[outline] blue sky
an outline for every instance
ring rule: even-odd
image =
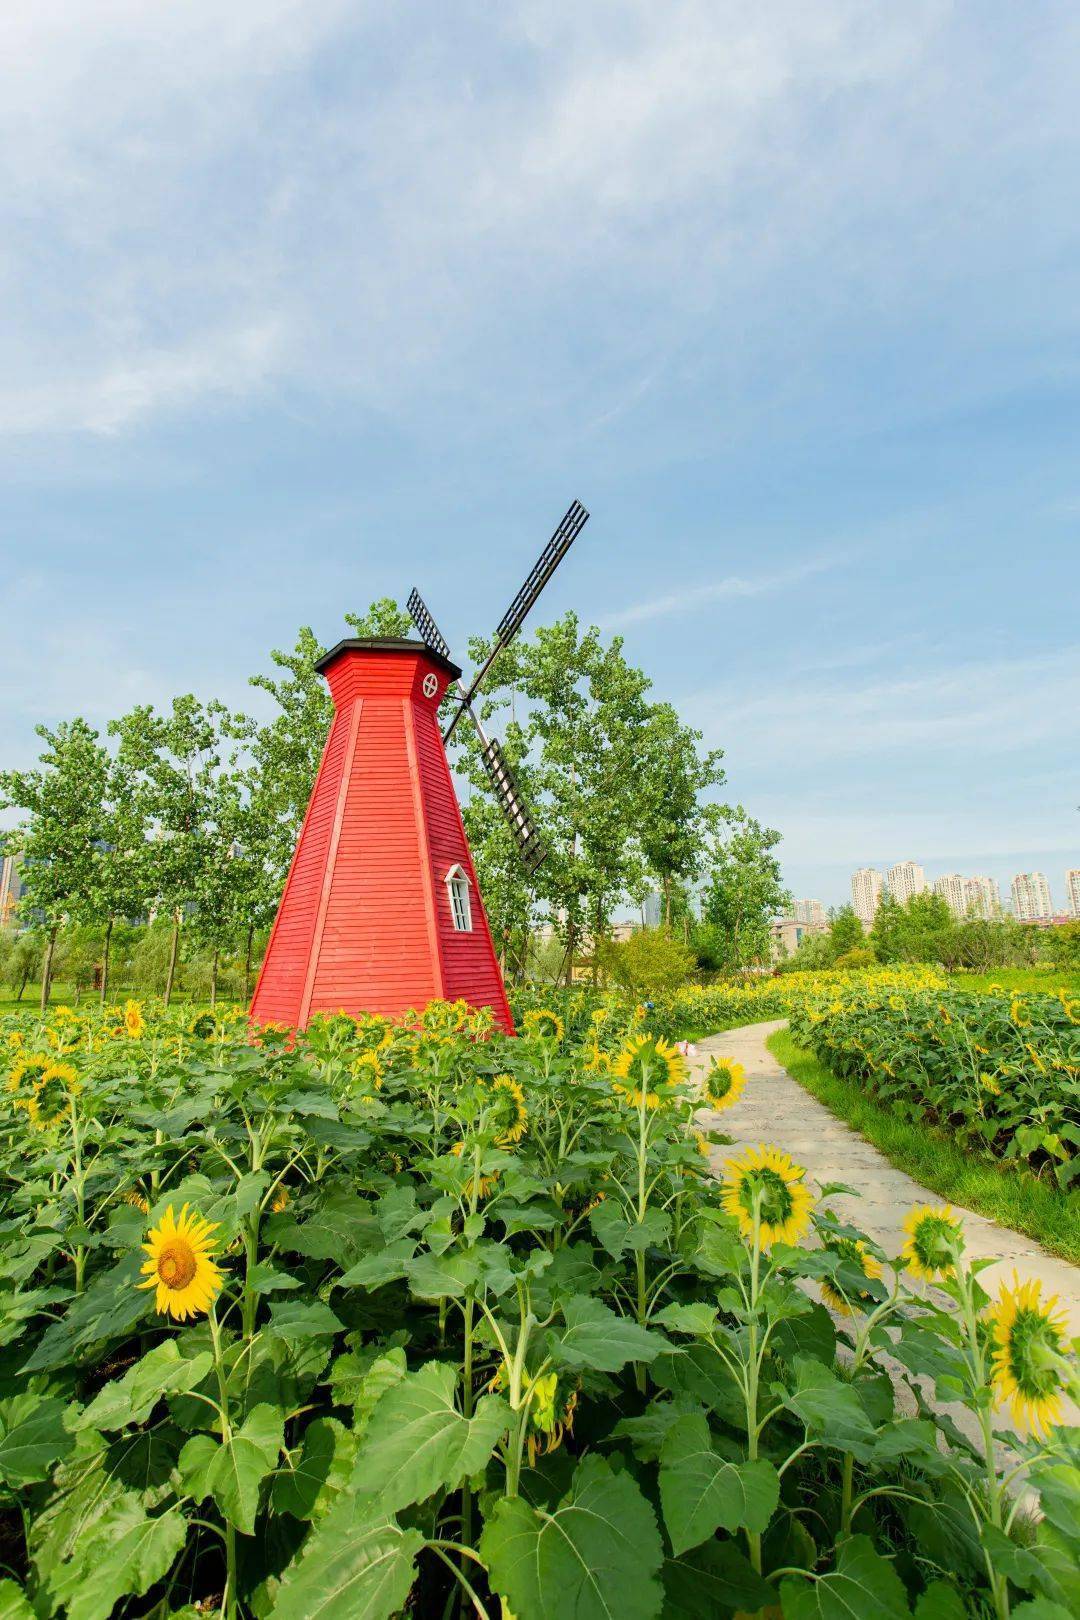
[[[418,582],[453,644],[492,625],[573,495],[593,518],[545,601],[625,634],[629,654],[726,755],[730,796],[782,830],[786,877],[797,893],[843,901],[851,868],[912,857],[936,872],[1046,870],[1059,905],[1066,865],[1080,865],[1080,472],[1079,13],[1074,5],[795,3],[370,5],[342,0],[41,0],[0,17],[0,454],[5,615],[0,645],[0,759],[23,764],[35,754],[34,722],[84,712],[93,721],[185,689],[251,706],[245,679],[304,622],[333,641],[344,611]]]

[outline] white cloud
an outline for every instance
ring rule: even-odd
[[[787,569],[756,576],[732,576],[656,596],[601,617],[598,622],[601,629],[619,629],[664,617],[693,612],[726,600],[758,597],[788,590],[807,579],[839,566],[839,557],[822,557]]]
[[[732,368],[751,340],[784,349],[760,380],[775,389],[797,372],[799,344],[830,304],[865,283],[882,314],[952,268],[956,191],[980,190],[995,144],[1060,154],[1070,16],[1064,6],[1025,39],[1028,71],[1003,90],[944,0],[869,10],[854,0],[801,3],[543,4],[417,12],[332,0],[41,0],[0,13],[0,289],[9,317],[0,347],[0,430],[116,431],[209,397],[254,395],[278,383],[345,389],[385,410],[421,398],[448,423],[535,418],[555,403],[586,425],[609,418],[655,368],[696,363],[694,321],[707,312]],[[798,307],[785,320],[767,282],[798,265],[806,273]],[[998,178],[982,229],[1016,232]]]

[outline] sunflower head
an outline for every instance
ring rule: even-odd
[[[149,1214],[149,1203],[141,1191],[136,1187],[127,1190],[122,1196],[124,1203],[129,1206],[138,1210],[144,1214]]]
[[[861,1271],[864,1277],[872,1280],[880,1277],[882,1269],[880,1262],[869,1250],[863,1240],[840,1237],[829,1237],[825,1244],[826,1248]],[[875,1304],[874,1296],[869,1292],[858,1288],[854,1289],[829,1279],[822,1281],[822,1292],[824,1300],[839,1316],[852,1316],[854,1306],[866,1308]]]
[[[1021,1434],[1030,1430],[1045,1437],[1061,1419],[1061,1400],[1067,1369],[1067,1322],[1055,1296],[1042,1301],[1040,1280],[1032,1279],[1022,1285],[1014,1271],[1012,1288],[1002,1282],[998,1300],[983,1314],[990,1333],[991,1381],[996,1406],[1009,1404],[1011,1418]]]
[[[350,1063],[350,1072],[358,1080],[369,1083],[376,1090],[382,1089],[384,1070],[382,1063],[374,1050],[360,1052]]]
[[[1025,1003],[1019,997],[1014,997],[1011,1003],[1009,1016],[1014,1025],[1019,1028],[1027,1028],[1031,1022],[1031,1015]]]
[[[714,1057],[703,1083],[703,1096],[709,1107],[715,1111],[724,1111],[735,1104],[745,1087],[747,1078],[744,1067],[733,1059]]]
[[[611,1065],[613,1091],[630,1107],[656,1109],[664,1097],[683,1080],[686,1074],[685,1060],[675,1047],[660,1037],[641,1034],[631,1036]]]
[[[963,1249],[963,1225],[954,1215],[949,1205],[937,1207],[925,1206],[911,1210],[903,1225],[907,1236],[900,1255],[911,1274],[930,1283],[953,1276],[956,1261]]]
[[[177,1219],[170,1204],[158,1225],[150,1231],[148,1240],[143,1246],[148,1258],[141,1268],[146,1280],[137,1286],[144,1289],[156,1289],[156,1310],[182,1321],[208,1311],[222,1286],[222,1276],[213,1258],[215,1245],[211,1237],[216,1227],[188,1209],[185,1203]]]
[[[725,1210],[736,1219],[741,1233],[748,1238],[754,1237],[756,1211],[761,1247],[767,1249],[777,1242],[796,1245],[809,1228],[814,1198],[803,1182],[804,1170],[778,1148],[763,1144],[747,1150],[742,1157],[727,1161],[721,1189],[721,1201]]]
[[[37,1129],[44,1130],[59,1124],[71,1114],[72,1098],[80,1089],[75,1068],[70,1063],[52,1062],[44,1069],[33,1085],[32,1095],[24,1103],[30,1121]]]
[[[281,1184],[278,1188],[271,1202],[271,1209],[272,1213],[282,1213],[287,1208],[290,1201],[290,1195],[287,1186]]]
[[[541,1008],[526,1012],[523,1019],[523,1029],[526,1035],[557,1044],[563,1041],[565,1034],[565,1026],[561,1017],[551,1009]]]
[[[493,1079],[491,1086],[498,1109],[496,1145],[503,1148],[512,1146],[521,1140],[527,1128],[528,1110],[521,1085],[510,1074],[500,1074]]]
[[[216,1023],[214,1015],[209,1012],[203,1012],[194,1018],[189,1027],[189,1032],[195,1039],[208,1039],[215,1033]]]
[[[17,1106],[25,1106],[35,1087],[45,1072],[54,1066],[54,1059],[49,1055],[33,1053],[22,1057],[12,1066],[5,1083],[7,1091],[12,1094]]]
[[[999,1082],[993,1076],[986,1072],[981,1072],[979,1077],[980,1085],[984,1091],[993,1096],[1000,1096],[1002,1089]]]
[[[124,1028],[129,1039],[140,1039],[145,1031],[146,1025],[141,1005],[135,999],[128,999],[125,1004],[124,1011]]]

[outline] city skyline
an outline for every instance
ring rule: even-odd
[[[915,893],[932,892],[945,900],[954,916],[988,919],[1012,915],[1021,920],[1045,921],[1063,917],[1080,920],[1080,867],[1064,870],[1063,899],[1059,904],[1051,878],[1042,871],[1013,872],[1005,883],[985,873],[944,872],[930,877],[919,862],[907,860],[881,868],[868,865],[850,873],[847,897],[838,902],[812,897],[795,897],[785,914],[798,924],[813,928],[821,926],[828,914],[849,905],[860,919],[869,926],[883,893],[891,893],[904,904]]]

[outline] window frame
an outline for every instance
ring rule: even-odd
[[[445,881],[447,890],[451,921],[454,932],[469,933],[474,932],[471,905],[471,880],[460,863],[456,863],[446,874]]]

